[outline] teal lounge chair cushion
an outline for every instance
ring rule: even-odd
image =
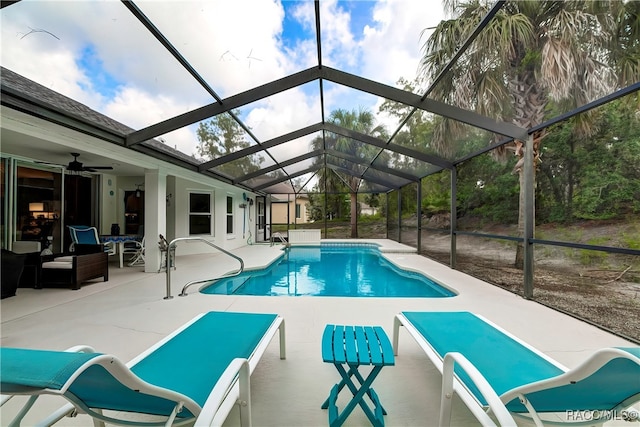
[[[129,370],[147,383],[177,392],[189,397],[202,407],[222,374],[233,359],[250,357],[278,316],[274,314],[208,312],[147,355]],[[82,353],[4,348],[0,348],[1,386],[2,393],[33,393],[43,389],[59,390],[84,363],[98,356],[108,357],[117,362],[116,358],[98,353]],[[164,398],[141,393],[125,386],[102,366],[95,364],[90,366],[75,379],[64,395],[72,401],[81,402],[88,407],[168,416],[176,404]],[[194,416],[184,408],[177,416],[181,418]]]
[[[9,348],[0,348],[0,392],[4,394],[36,394],[45,390],[61,390],[72,375],[87,362],[104,354],[98,353],[85,353]],[[91,365],[71,383],[65,395],[73,401],[79,401],[91,408],[109,409],[161,415],[167,415],[173,410],[175,403],[166,399],[137,392],[124,386],[100,365]],[[187,410],[183,410],[177,417],[189,417],[194,416]]]
[[[467,312],[403,312],[403,314],[442,358],[449,352],[460,352],[481,372],[498,395],[516,387],[556,376],[565,372],[549,361],[471,313]],[[460,379],[469,389],[484,407],[488,404],[467,374],[456,368],[456,373]]]
[[[277,316],[273,314],[218,312],[209,312],[143,360],[131,368],[134,373],[149,383],[185,394],[202,406],[205,402],[217,380],[234,358],[249,358]],[[172,366],[172,369],[157,369],[157,366]]]
[[[15,393],[45,389],[60,390],[72,374],[86,362],[102,354],[99,353],[82,353],[10,348],[0,348],[0,393]]]

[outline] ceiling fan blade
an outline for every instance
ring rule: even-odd
[[[110,166],[84,166],[84,169],[106,170],[111,170],[114,168]]]

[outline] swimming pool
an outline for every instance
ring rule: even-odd
[[[246,271],[237,276],[218,280],[203,288],[201,292],[207,294],[275,296],[325,296],[358,297],[450,297],[456,294],[420,274],[400,269],[383,258],[375,245],[334,245],[307,247],[293,247],[286,249],[283,257],[265,269]]]

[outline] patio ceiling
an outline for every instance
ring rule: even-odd
[[[312,36],[304,42],[315,47],[315,58],[311,66],[281,75],[284,67],[275,67],[270,75],[277,78],[249,87],[226,81],[216,69],[227,67],[226,58],[240,59],[230,49],[221,54],[213,67],[205,61],[215,53],[208,53],[206,36],[201,40],[187,39],[168,17],[190,12],[181,2],[156,3],[152,2],[106,2],[110,15],[98,18],[94,27],[129,20],[126,26],[131,29],[132,45],[150,37],[160,58],[156,68],[171,67],[176,78],[176,91],[200,91],[201,106],[189,105],[185,113],[171,115],[144,126],[132,126],[105,119],[102,112],[84,112],[75,104],[50,101],[45,104],[37,92],[49,89],[43,87],[33,92],[3,77],[2,104],[75,129],[115,144],[156,157],[259,193],[281,192],[283,181],[294,191],[301,190],[300,186],[312,182],[314,174],[323,168],[339,175],[359,178],[357,191],[385,192],[396,189],[436,172],[451,168],[462,159],[472,157],[487,150],[459,152],[452,158],[438,153],[426,140],[410,147],[398,142],[398,136],[414,113],[423,112],[459,121],[469,128],[487,131],[494,141],[501,138],[499,145],[515,139],[527,139],[527,129],[429,98],[429,94],[448,70],[447,65],[427,89],[415,93],[344,70],[328,66],[324,50],[323,26],[331,25],[323,17],[322,2],[313,1]],[[328,99],[339,91],[348,91],[356,99],[375,98],[378,106],[387,100],[402,105],[407,113],[388,130],[389,138],[382,139],[332,123],[328,118],[335,107],[351,110],[353,105],[329,103]],[[244,131],[245,147],[213,157],[199,156],[170,147],[171,137],[185,128],[195,134],[196,125],[227,114]],[[311,105],[314,111],[305,122],[292,123],[285,132],[282,126],[251,126],[248,111],[271,105],[288,105],[306,107],[305,95],[318,100]],[[203,14],[192,16],[193,21],[204,26],[205,9],[214,9],[217,21],[236,20],[240,31],[247,29],[237,16],[226,16],[222,2],[204,2],[200,7]],[[498,1],[470,35],[461,43],[453,64],[465,50],[473,45],[481,31],[506,2]],[[30,2],[2,1],[3,25],[19,16],[29,14]],[[342,151],[336,139],[344,139],[366,148],[365,153]],[[276,62],[265,57],[259,58],[252,48],[244,61],[265,66]],[[251,172],[232,166],[249,158],[254,167]],[[284,117],[275,109],[264,121],[273,124]],[[289,3],[283,10],[285,20],[297,10]],[[259,41],[260,33],[242,35]],[[135,60],[135,46],[131,52],[121,52]],[[69,17],[69,22],[82,18],[80,10],[77,17]],[[410,159],[402,168],[398,159]],[[48,34],[60,40],[53,29]],[[312,2],[295,2],[300,7]],[[227,37],[240,37],[238,32]]]

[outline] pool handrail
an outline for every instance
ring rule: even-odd
[[[188,282],[183,288],[179,296],[187,296],[186,289],[191,285],[199,283],[204,283],[224,277],[233,277],[243,272],[244,268],[244,261],[239,257],[211,242],[201,237],[180,237],[172,240],[168,245],[166,253],[166,265],[170,267],[170,253],[175,251],[178,242],[183,241],[200,241],[239,261],[240,265],[240,270],[212,279],[206,279]],[[171,268],[166,268],[166,295],[163,299],[170,299],[174,297],[171,294]]]
[[[270,238],[270,246],[273,246],[275,242],[275,238],[277,238],[286,246],[288,246],[288,242],[285,240],[283,235],[279,232],[276,232],[272,234]]]

